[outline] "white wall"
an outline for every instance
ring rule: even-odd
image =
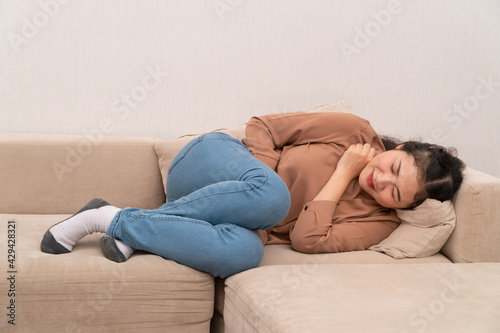
[[[353,112],[368,119],[379,132],[409,138],[417,137],[458,148],[461,157],[472,167],[500,177],[500,137],[499,132],[500,90],[500,2],[496,0],[469,1],[319,0],[214,0],[196,1],[84,0],[47,0],[33,1],[1,0],[0,5],[0,131],[74,134],[104,132],[109,135],[132,135],[171,138],[188,133],[198,133],[222,127],[233,127],[248,120],[251,115],[311,109],[318,105],[346,99],[351,101]]]

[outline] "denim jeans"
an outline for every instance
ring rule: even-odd
[[[241,142],[223,133],[210,133],[197,138],[186,145],[176,156],[170,166],[167,178],[167,194],[168,202],[155,210],[145,210],[134,208],[125,208],[115,215],[108,232],[109,235],[124,242],[135,249],[147,251],[188,266],[223,278],[259,265],[263,254],[263,243],[255,230],[269,228],[277,224],[287,216],[290,206],[290,194],[283,180],[266,165],[254,157]]]

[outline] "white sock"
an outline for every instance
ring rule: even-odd
[[[74,215],[68,219],[57,224],[48,229],[57,242],[66,248],[71,251],[73,247],[80,239],[89,234],[96,232],[106,233],[108,230],[112,220],[120,209],[110,205],[106,205],[98,208],[88,209]]]
[[[119,240],[115,239],[116,244],[118,248],[122,253],[125,257],[127,260],[135,251],[135,249],[134,249],[123,242]]]

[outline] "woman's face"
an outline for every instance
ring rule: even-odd
[[[413,203],[415,194],[421,189],[417,180],[417,174],[418,170],[415,164],[414,157],[404,151],[396,149],[384,152],[377,155],[369,162],[361,172],[358,179],[359,183],[363,190],[369,194],[381,205],[388,208],[405,208],[409,206]]]

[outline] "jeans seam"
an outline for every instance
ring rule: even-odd
[[[172,207],[172,208],[176,208],[181,207],[186,204],[190,203],[203,199],[213,196],[218,195],[235,193],[247,191],[247,188],[242,190],[237,190],[229,191],[222,193],[220,193],[208,194],[189,201],[189,202],[180,203]],[[266,179],[261,185],[257,186],[259,187],[253,186],[249,189],[248,190],[251,191],[258,188],[264,184],[267,180],[267,177]],[[174,204],[176,202],[174,201],[172,202],[168,203],[170,204]]]
[[[179,219],[182,219],[184,223],[185,222],[194,223],[195,224],[213,227],[224,225],[228,226],[231,230],[236,228],[237,226],[238,225],[226,223],[214,225],[206,221],[194,219],[186,217],[171,215],[164,215],[166,216],[158,217],[149,217],[148,215],[148,220],[166,220],[175,221]],[[127,212],[128,211],[123,211],[123,215],[124,214],[129,218],[136,220],[142,219],[142,217],[136,216]]]
[[[186,155],[199,143],[203,140],[203,136],[200,136],[187,143],[188,144],[192,143],[191,147],[186,151],[185,151],[183,155],[176,160],[178,161],[173,162],[169,167],[167,174],[168,175],[169,175],[171,171],[179,162],[183,160]],[[196,142],[193,141],[197,140],[196,141]]]

